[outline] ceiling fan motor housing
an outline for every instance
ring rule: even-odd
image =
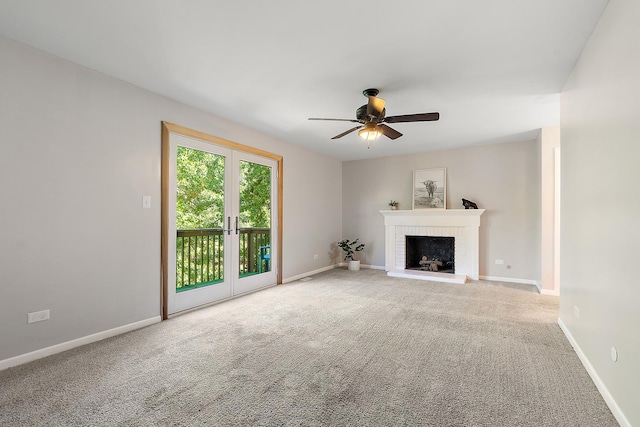
[[[356,119],[361,122],[364,123],[371,121],[371,118],[367,116],[367,112],[368,106],[367,104],[360,106],[356,111]],[[384,108],[380,117],[385,117],[386,111]]]

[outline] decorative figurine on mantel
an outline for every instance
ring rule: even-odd
[[[395,201],[396,200],[391,200],[389,203],[390,209],[393,210],[397,210],[398,208],[399,202]]]
[[[462,203],[465,209],[478,209],[478,208],[477,204],[472,201],[462,198]]]

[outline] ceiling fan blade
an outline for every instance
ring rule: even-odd
[[[361,123],[357,120],[353,119],[344,119],[326,118],[308,118],[308,120],[316,120],[335,121],[343,121]]]
[[[393,140],[394,140],[402,136],[403,134],[388,126],[384,124],[380,124],[378,127],[380,128],[383,134]]]
[[[435,121],[439,120],[439,115],[438,111],[433,113],[424,113],[404,115],[386,117],[383,122],[392,123],[410,122],[429,121]]]
[[[363,127],[362,125],[358,126],[357,126],[342,133],[331,138],[332,139],[337,139],[342,137],[354,131]]]
[[[372,96],[369,96],[369,101],[367,107],[367,117],[372,117],[376,118],[376,120],[380,119],[385,107],[386,102],[384,99]]]

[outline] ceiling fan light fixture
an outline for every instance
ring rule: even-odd
[[[368,142],[377,140],[383,133],[375,124],[371,123],[366,125],[362,129],[358,131],[358,135],[363,139]]]

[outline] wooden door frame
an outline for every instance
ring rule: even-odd
[[[277,251],[275,255],[277,260],[276,281],[278,285],[282,283],[282,257],[283,227],[282,223],[283,213],[283,156],[238,143],[174,124],[162,121],[161,188],[161,316],[163,321],[168,318],[168,251],[169,215],[169,172],[170,134],[172,133],[194,138],[234,150],[256,155],[274,160],[277,164],[277,188],[278,192],[277,199],[277,233],[275,237],[277,241]]]

